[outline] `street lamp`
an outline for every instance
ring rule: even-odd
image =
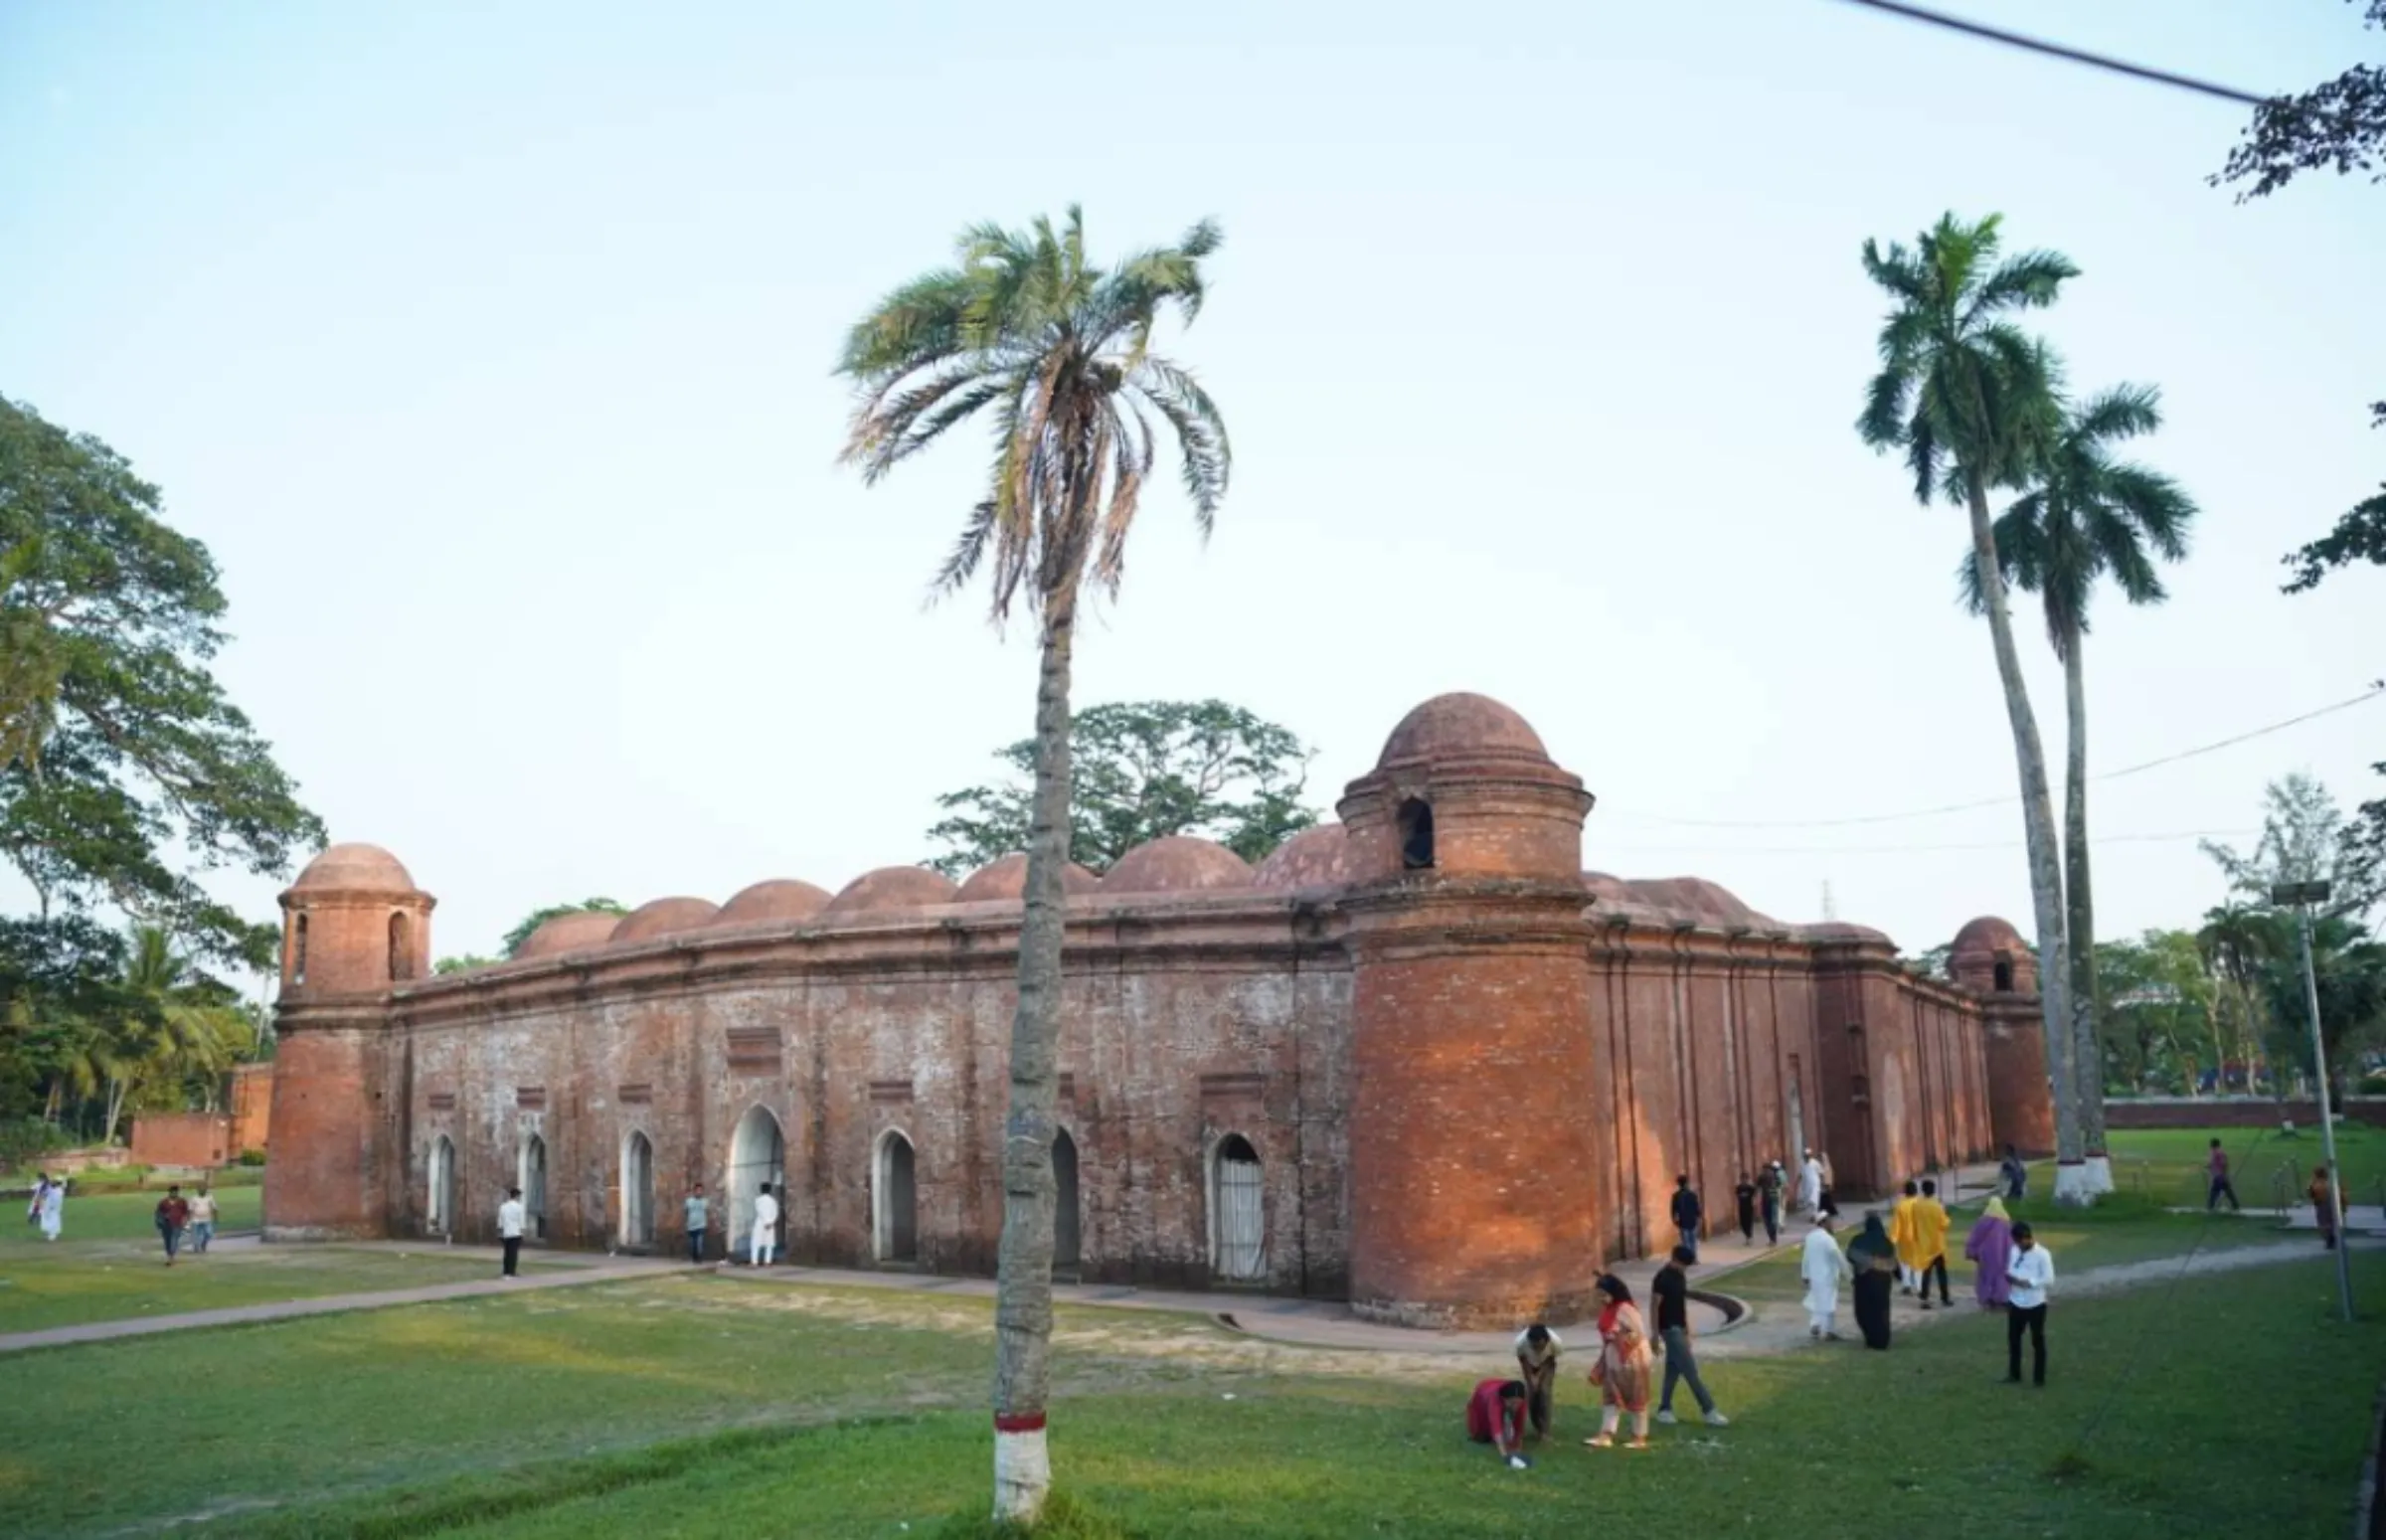
[[[2349,1237],[2344,1228],[2343,1175],[2335,1147],[2330,1090],[2317,995],[2313,957],[2311,906],[2327,903],[2331,888],[2324,880],[2275,885],[2270,896],[2275,904],[2298,911],[2301,958],[2323,1147],[2329,1174],[2327,1197],[2337,1208],[2335,1259],[2341,1311],[2346,1323],[2354,1319],[2349,1277]]]

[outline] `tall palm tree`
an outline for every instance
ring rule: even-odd
[[[2100,579],[2110,576],[2130,604],[2156,604],[2168,598],[2154,562],[2183,560],[2197,505],[2171,478],[2134,463],[2115,461],[2113,446],[2160,428],[2159,393],[2155,388],[2124,384],[2065,410],[2059,433],[2035,473],[2033,485],[1993,522],[1993,537],[2003,577],[2010,586],[2040,596],[2050,642],[2065,671],[2067,739],[2064,884],[2074,1052],[2079,1071],[2078,1110],[2085,1151],[2092,1163],[2107,1154],[2102,1093],[2102,1053],[2093,962],[2094,927],[2087,816],[2087,726],[2083,655],[2090,599]],[[1973,612],[1983,612],[1987,600],[1969,556],[1960,564],[1959,581]]]
[[[112,1140],[125,1108],[146,1092],[162,1084],[211,1080],[225,1073],[240,1060],[251,1040],[252,1026],[236,1007],[226,1004],[205,981],[192,979],[189,959],[174,948],[170,935],[158,927],[136,924],[120,983],[129,1009],[109,1026],[96,1063],[105,1068],[107,1098],[103,1140]]]
[[[1864,269],[1894,301],[1878,335],[1881,369],[1871,383],[1856,429],[1875,450],[1901,449],[1914,478],[1916,498],[1926,506],[1944,497],[1967,508],[1981,593],[2016,753],[2040,958],[2040,986],[2056,1106],[2059,1198],[2086,1197],[2077,1108],[2079,1079],[2068,1008],[2069,972],[2060,859],[2042,743],[2022,675],[1987,498],[1989,488],[2025,486],[2056,436],[2059,418],[2048,354],[2013,322],[2014,313],[2050,305],[2077,266],[2057,252],[2032,252],[2001,261],[2000,216],[1966,224],[1951,213],[1919,237],[1916,249],[1864,243]]]
[[[995,446],[984,495],[966,515],[959,540],[935,581],[937,593],[954,593],[985,570],[997,624],[1022,603],[1041,620],[1035,774],[1002,1170],[1004,1214],[998,1257],[994,1486],[996,1518],[1032,1522],[1051,1484],[1046,1446],[1054,1198],[1051,1156],[1063,939],[1063,874],[1070,855],[1071,757],[1069,696],[1074,629],[1083,583],[1116,595],[1128,536],[1157,456],[1156,419],[1174,439],[1196,521],[1206,536],[1227,488],[1232,455],[1221,415],[1188,370],[1151,350],[1157,322],[1171,307],[1189,325],[1204,301],[1203,262],[1223,241],[1215,223],[1198,223],[1174,246],[1141,252],[1105,270],[1087,261],[1081,211],[1071,206],[1060,229],[1042,217],[1023,233],[977,225],[959,238],[956,265],[925,274],[894,291],[851,330],[838,368],[859,390],[842,458],[872,483],[969,418],[991,411]]]

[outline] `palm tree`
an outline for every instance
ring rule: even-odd
[[[1987,499],[1988,488],[2024,486],[2056,437],[2058,417],[2048,354],[2011,321],[2013,312],[2050,305],[2077,267],[2061,254],[2034,251],[2000,262],[1999,216],[1965,224],[1951,213],[1919,237],[1916,250],[1866,241],[1861,256],[1867,272],[1894,300],[1879,334],[1881,369],[1872,382],[1856,429],[1876,450],[1903,449],[1918,501],[1928,505],[1942,497],[1967,507],[1983,601],[2016,752],[2040,959],[2040,984],[2056,1107],[2059,1198],[2078,1199],[2084,1166],[2076,1106],[2079,1080],[2068,1009],[2069,969],[2059,853],[2042,743],[2022,676]]]
[[[2090,599],[2099,579],[2110,575],[2130,604],[2156,604],[2168,598],[2152,559],[2183,560],[2196,505],[2176,483],[2159,472],[2112,458],[2113,445],[2160,428],[2159,392],[2149,387],[2122,385],[2066,410],[2056,440],[2035,472],[2034,485],[1997,518],[1991,530],[2002,576],[2012,586],[2040,596],[2051,645],[2065,670],[2067,737],[2064,886],[2074,1053],[2079,1070],[2078,1112],[2086,1154],[2092,1163],[2105,1156],[2101,1041],[2097,1026],[2092,886],[2087,828],[2087,735],[2083,654]],[[1976,614],[1987,600],[1973,558],[1965,557],[1958,574],[1966,601]]]
[[[175,950],[168,933],[154,926],[135,925],[120,984],[130,1008],[102,1031],[100,1043],[89,1052],[89,1064],[76,1075],[80,1085],[104,1075],[106,1100],[102,1141],[112,1141],[126,1107],[155,1086],[214,1080],[239,1062],[252,1039],[253,1028],[240,1011],[217,996],[215,985],[191,977],[188,958]]]
[[[1051,1159],[1063,937],[1063,874],[1070,855],[1071,759],[1069,695],[1075,618],[1085,580],[1115,597],[1127,539],[1157,453],[1156,418],[1174,439],[1196,520],[1206,536],[1227,488],[1232,454],[1219,411],[1185,368],[1151,351],[1157,321],[1171,307],[1190,324],[1205,297],[1201,264],[1222,243],[1215,223],[1197,223],[1176,245],[1133,255],[1108,270],[1088,263],[1080,209],[1071,206],[1060,229],[1042,217],[1024,233],[981,224],[960,237],[956,263],[899,287],[851,330],[838,369],[860,392],[841,458],[872,484],[962,422],[990,410],[995,443],[986,487],[936,581],[937,593],[953,594],[984,569],[998,625],[1021,602],[1041,620],[1035,774],[1002,1170],[1005,1211],[998,1254],[994,1515],[1032,1523],[1051,1484],[1046,1445],[1054,1190]]]

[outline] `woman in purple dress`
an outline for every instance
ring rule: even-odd
[[[1982,1215],[1969,1232],[1964,1251],[1965,1258],[1976,1265],[1975,1297],[1982,1308],[1992,1310],[2005,1308],[2009,1300],[2008,1266],[2012,1252],[2011,1227],[2007,1212],[2000,1197],[1990,1196]]]

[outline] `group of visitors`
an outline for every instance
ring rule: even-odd
[[[1701,1378],[1693,1344],[1686,1272],[1696,1261],[1690,1246],[1676,1246],[1650,1285],[1656,1314],[1654,1336],[1626,1281],[1605,1274],[1595,1283],[1602,1304],[1596,1327],[1600,1345],[1587,1379],[1599,1392],[1602,1419],[1597,1434],[1585,1440],[1587,1448],[1615,1448],[1625,1415],[1632,1419],[1625,1450],[1647,1450],[1652,1390],[1656,1392],[1654,1422],[1672,1426],[1677,1420],[1672,1408],[1678,1386],[1687,1385],[1706,1423],[1717,1428],[1730,1425]],[[1472,1442],[1491,1445],[1500,1458],[1518,1469],[1530,1463],[1522,1453],[1526,1438],[1547,1439],[1551,1428],[1562,1339],[1544,1323],[1533,1323],[1518,1333],[1512,1345],[1519,1369],[1516,1379],[1482,1379],[1473,1389],[1466,1408],[1466,1432]],[[1659,1356],[1663,1361],[1661,1384],[1654,1370]]]
[[[1867,1348],[1886,1351],[1891,1346],[1893,1289],[1919,1297],[1921,1309],[1931,1310],[1930,1283],[1938,1281],[1941,1307],[1952,1307],[1945,1253],[1950,1217],[1938,1198],[1935,1181],[1908,1182],[1886,1229],[1878,1212],[1867,1215],[1861,1232],[1841,1255],[1830,1214],[1818,1215],[1800,1256],[1812,1338],[1839,1341],[1834,1322],[1841,1279],[1851,1278],[1855,1319]],[[1964,1254],[1975,1266],[1974,1296],[1979,1307],[2007,1313],[2008,1381],[2021,1381],[2021,1342],[2026,1333],[2032,1344],[2034,1384],[2045,1385],[2047,1296],[2055,1274],[2050,1253],[2036,1242],[2030,1224],[2011,1220],[2001,1196],[1991,1195],[1966,1240]]]
[[[39,1225],[46,1241],[56,1241],[62,1232],[66,1185],[63,1179],[55,1180],[46,1172],[42,1172],[32,1193],[27,1216],[29,1224]]]
[[[205,1254],[213,1240],[218,1206],[210,1187],[203,1182],[191,1198],[183,1198],[179,1184],[170,1185],[166,1195],[154,1208],[153,1221],[161,1239],[167,1266],[173,1268],[187,1238],[193,1255]]]

